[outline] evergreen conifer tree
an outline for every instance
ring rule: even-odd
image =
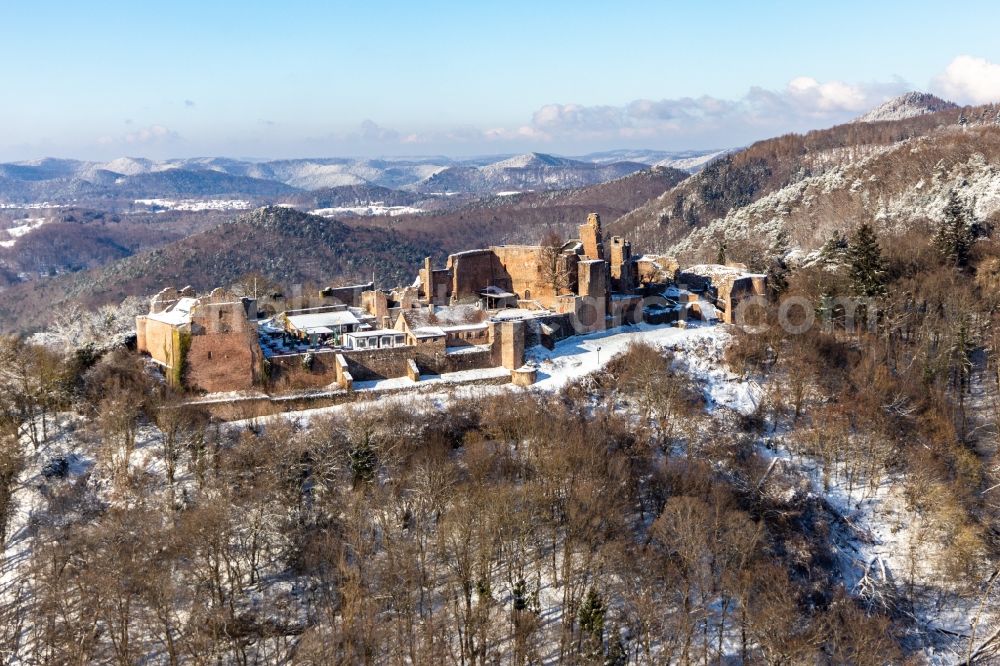
[[[934,238],[934,245],[947,262],[957,267],[964,267],[968,265],[971,249],[974,239],[973,225],[971,219],[971,212],[959,199],[953,190],[944,209],[944,219]]]
[[[790,243],[787,233],[783,228],[777,235],[769,250],[769,259],[767,271],[767,286],[773,297],[777,297],[787,290],[790,271],[784,258],[789,249]]]
[[[826,265],[838,265],[844,263],[846,259],[849,244],[847,239],[839,230],[835,230],[830,238],[825,242],[820,251],[820,261]]]
[[[604,602],[600,595],[594,588],[590,588],[587,593],[578,611],[580,629],[593,640],[596,646],[603,646],[604,621],[606,610]]]
[[[856,293],[861,296],[872,298],[884,296],[886,292],[886,279],[887,267],[874,231],[869,222],[863,222],[848,247],[848,258],[850,266],[850,278]]]
[[[725,265],[727,260],[726,249],[727,251],[727,244],[725,240],[721,240],[718,246],[717,254],[716,263],[721,265]]]

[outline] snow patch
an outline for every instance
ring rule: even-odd
[[[6,232],[12,238],[9,240],[0,241],[0,247],[10,248],[14,246],[18,239],[38,228],[50,220],[46,218],[26,218],[21,220],[22,224],[7,229]]]
[[[425,212],[423,209],[409,206],[388,206],[381,202],[376,202],[368,205],[349,207],[333,207],[316,209],[308,212],[311,214],[326,217],[334,217],[347,214],[361,216],[397,216],[402,215],[417,214]]]
[[[211,199],[207,200],[193,199],[176,200],[157,198],[149,199],[136,199],[133,204],[148,207],[152,209],[161,209],[193,212],[213,210],[218,211],[251,209],[252,205],[251,201],[238,199],[226,200]]]

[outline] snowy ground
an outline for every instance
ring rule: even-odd
[[[362,216],[392,216],[414,214],[425,212],[423,209],[407,206],[389,206],[379,203],[374,203],[369,205],[352,207],[338,207],[322,208],[309,211],[310,214],[326,217],[334,217],[341,215],[348,214]]]
[[[57,204],[48,202],[26,203],[18,203],[0,202],[0,209],[11,210],[9,209],[20,210],[36,210],[62,208],[68,207],[68,204]]]
[[[27,434],[22,435],[21,444],[26,456],[26,466],[20,475],[12,497],[14,507],[0,561],[0,603],[7,604],[18,598],[34,598],[36,581],[29,572],[33,543],[38,521],[43,519],[49,503],[47,497],[56,484],[71,484],[91,473],[99,480],[91,481],[101,501],[112,502],[113,490],[108,478],[108,470],[99,468],[92,445],[86,443],[87,435],[81,434],[87,423],[82,416],[68,412],[51,415],[47,422],[48,438],[35,449]],[[163,478],[165,467],[159,453],[160,430],[149,425],[138,428],[134,450],[128,460],[130,471]],[[5,664],[35,663],[30,661],[31,617],[21,618],[22,660],[12,657]],[[54,463],[65,460],[65,468],[53,473]],[[189,480],[178,477],[180,488]],[[116,454],[125,456],[122,450]]]
[[[703,389],[710,406],[724,406],[744,414],[751,414],[756,410],[761,396],[761,388],[751,381],[743,381],[720,364],[730,335],[726,326],[701,325],[689,321],[686,329],[645,324],[622,327],[599,333],[569,338],[558,343],[552,352],[539,346],[529,350],[528,357],[539,369],[534,390],[556,391],[570,381],[600,369],[614,356],[625,351],[630,344],[642,342],[674,353],[676,366],[696,378]]]
[[[46,223],[49,219],[42,217],[36,217],[22,219],[19,225],[6,229],[7,234],[11,237],[9,240],[0,241],[0,246],[9,248],[14,246],[18,239]]]
[[[212,210],[222,211],[235,210],[245,210],[252,207],[252,203],[246,200],[188,199],[176,200],[155,198],[153,199],[138,199],[133,202],[138,205],[156,209],[176,210],[194,212]]]

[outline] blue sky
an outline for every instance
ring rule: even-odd
[[[103,159],[123,155],[157,157],[215,155],[263,158],[324,155],[475,154],[537,150],[569,154],[620,147],[675,149],[726,147],[781,133],[831,125],[850,118],[887,97],[909,89],[929,90],[967,104],[1000,99],[1000,45],[995,36],[1000,10],[995,3],[964,1],[959,9],[929,2],[714,2],[382,2],[256,1],[90,2],[5,0],[0,7],[3,100],[0,104],[0,161],[51,156]]]

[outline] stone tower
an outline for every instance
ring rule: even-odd
[[[631,243],[618,236],[613,236],[610,241],[610,268],[611,286],[613,291],[624,293],[631,292],[634,287],[632,271],[632,252]]]
[[[604,259],[603,235],[601,227],[600,216],[596,213],[590,213],[587,218],[587,223],[579,227],[580,238],[583,245],[584,253],[587,259]]]
[[[513,320],[500,322],[492,320],[489,324],[493,363],[510,370],[516,370],[525,364],[525,325],[523,321]]]

